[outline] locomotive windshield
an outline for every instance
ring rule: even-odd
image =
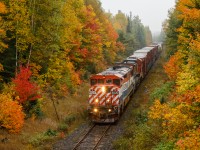
[[[118,79],[113,79],[113,84],[118,85],[116,86],[120,86],[120,80]]]
[[[97,82],[97,80],[95,79],[91,79],[91,85],[95,85]]]
[[[98,84],[104,84],[104,79],[98,79]]]
[[[112,84],[112,79],[106,79],[106,84]]]
[[[91,79],[90,83],[91,85],[92,86],[98,84],[108,84],[106,85],[113,84],[119,86],[120,86],[120,79]]]

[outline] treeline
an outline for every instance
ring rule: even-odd
[[[113,25],[119,36],[118,39],[118,41],[122,42],[125,46],[126,48],[125,55],[128,56],[132,54],[134,50],[139,49],[147,45],[153,44],[152,43],[152,34],[148,26],[145,27],[141,22],[139,16],[134,16],[133,18],[131,11],[129,15],[122,13],[119,9],[118,14],[117,13],[114,17],[110,17],[110,19]]]
[[[164,69],[169,79],[160,87],[156,89],[151,95],[154,101],[149,110],[139,113],[137,118],[129,125],[128,130],[120,141],[118,141],[117,146],[120,149],[137,149],[170,150],[174,149],[187,150],[195,150],[200,149],[200,33],[200,1],[196,0],[178,0],[176,3],[175,8],[170,10],[168,19],[164,22],[163,27],[166,36],[165,41],[167,58],[168,62],[164,65]]]
[[[167,52],[169,60],[164,67],[165,71],[168,76],[170,81],[175,83],[172,89],[171,96],[168,98],[167,103],[163,104],[156,102],[152,108],[155,112],[158,110],[162,111],[158,117],[153,117],[153,110],[151,113],[151,117],[156,120],[162,120],[160,122],[163,128],[161,133],[166,137],[164,142],[166,142],[165,146],[173,145],[173,148],[184,149],[200,149],[200,74],[200,34],[200,1],[196,0],[177,0],[175,9],[171,10],[169,14],[169,18],[163,26],[166,34],[166,40]]]
[[[104,11],[99,0],[39,0],[22,0],[18,1],[12,0],[4,0],[0,2],[0,78],[1,76],[0,88],[1,92],[0,97],[0,125],[13,132],[19,131],[23,124],[24,117],[28,117],[33,114],[37,116],[41,114],[41,101],[39,98],[43,96],[41,91],[52,96],[65,96],[70,93],[74,93],[77,87],[83,80],[87,80],[91,74],[97,73],[113,63],[132,53],[136,49],[140,48],[151,43],[152,38],[150,29],[142,24],[138,16],[132,17],[131,12],[128,16],[120,12],[114,16]],[[16,116],[10,114],[15,112]]]

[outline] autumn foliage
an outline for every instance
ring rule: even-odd
[[[13,101],[10,95],[0,94],[0,126],[6,128],[9,132],[16,133],[20,131],[23,126],[24,122],[24,118],[25,116],[22,110],[22,106],[19,105],[17,101]]]
[[[30,101],[35,100],[41,97],[39,93],[38,94],[39,89],[37,85],[34,83],[30,81],[30,76],[31,78],[32,73],[28,67],[26,68],[21,66],[20,69],[20,71],[13,80],[13,82],[15,85],[14,90],[15,88],[16,93],[19,97],[18,101],[21,103],[23,103],[27,101]]]
[[[180,65],[182,61],[181,58],[182,60],[181,54],[178,52],[176,53],[172,56],[170,58],[168,62],[168,64],[167,62],[164,66],[165,71],[169,77],[170,79],[174,79],[174,81],[177,77],[178,72],[180,71],[180,67],[181,67]]]
[[[183,137],[181,139],[180,138],[176,144],[179,149],[182,150],[187,150],[185,149],[194,150],[198,150],[200,147],[200,128],[199,128],[195,130],[191,130],[184,132]]]
[[[200,76],[200,50],[199,52],[200,46],[199,30],[200,28],[200,2],[195,0],[178,0],[176,4],[175,10],[171,14],[170,20],[168,20],[169,24],[168,30],[166,30],[167,34],[167,41],[174,41],[167,43],[167,47],[175,47],[178,49],[167,49],[169,54],[175,54],[170,57],[168,62],[165,64],[164,68],[170,80],[175,81],[175,85],[173,91],[169,97],[167,103],[162,104],[157,100],[151,108],[150,107],[149,118],[160,122],[162,126],[162,131],[163,137],[167,137],[167,141],[174,141],[174,148],[177,149],[184,150],[188,149],[195,150],[200,149],[200,131],[199,127],[200,123]],[[179,24],[174,24],[178,20],[179,20]],[[173,26],[174,31],[170,30]],[[177,45],[173,46],[175,42]],[[170,36],[175,35],[177,36]]]

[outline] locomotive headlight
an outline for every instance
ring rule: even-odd
[[[111,112],[113,110],[109,109],[108,108],[108,112]]]
[[[101,90],[102,90],[103,93],[105,93],[105,89],[106,91],[105,86],[103,86]]]
[[[96,107],[94,110],[95,113],[99,111],[98,110]]]
[[[100,100],[96,99],[95,102],[98,103],[99,101]]]

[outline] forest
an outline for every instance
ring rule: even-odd
[[[101,71],[116,62],[131,54],[135,50],[151,43],[152,43],[152,37],[150,29],[142,24],[139,16],[132,16],[132,13],[126,14],[120,11],[114,16],[110,13],[104,11],[99,0],[42,0],[38,1],[34,0],[21,0],[17,1],[13,0],[4,0],[0,2],[0,75],[1,79],[0,88],[0,124],[2,128],[7,130],[12,133],[19,133],[27,119],[33,117],[39,117],[45,115],[43,111],[45,101],[49,96],[58,99],[65,97],[72,94],[76,94],[78,87],[88,80],[90,75]]]
[[[126,14],[120,11],[115,15],[104,11],[99,0],[32,0],[2,0],[0,3],[0,106],[0,129],[9,133],[19,134],[23,129],[23,127],[30,118],[33,120],[42,119],[46,116],[45,106],[49,103],[48,98],[52,97],[61,103],[61,100],[70,95],[76,95],[80,87],[87,82],[91,74],[97,73],[116,62],[121,60],[132,53],[136,50],[152,43],[152,34],[148,26],[144,26],[138,16],[132,16],[132,13]],[[149,108],[139,114],[139,122],[131,122],[124,135],[115,144],[116,149],[145,149],[164,150],[179,149],[184,150],[188,149],[195,150],[199,149],[200,145],[200,53],[200,0],[177,0],[174,8],[169,11],[168,18],[163,23],[163,31],[165,35],[164,43],[166,51],[165,63],[163,67],[166,74],[167,78],[161,86],[151,93],[151,102]],[[74,121],[74,116],[68,116],[68,123]],[[54,135],[54,131],[48,130],[48,135]],[[67,126],[63,126],[59,128],[64,128]]]

